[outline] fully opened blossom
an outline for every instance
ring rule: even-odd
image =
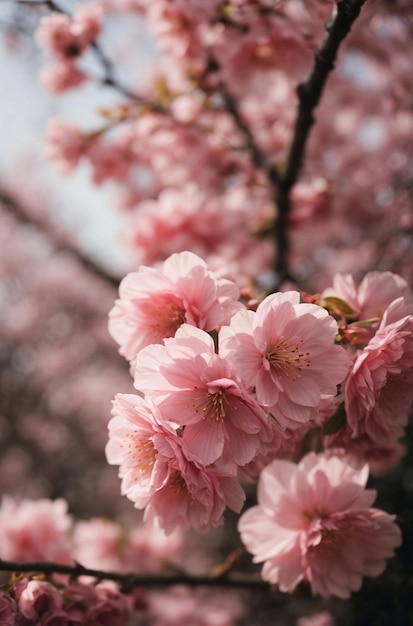
[[[234,476],[221,471],[214,466],[206,467],[190,452],[182,439],[166,438],[159,442],[158,452],[168,460],[169,474],[168,479],[163,488],[156,491],[153,495],[146,509],[144,519],[155,523],[165,530],[168,534],[178,527],[184,528],[189,527],[200,533],[204,533],[223,524],[223,513],[227,506],[238,514],[241,510],[245,497],[243,490]]]
[[[213,340],[206,332],[184,324],[173,338],[165,340],[164,346],[153,345],[147,347],[138,354],[135,372],[135,386],[154,400],[164,418],[184,428],[183,439],[191,452],[204,464],[209,465],[219,459],[240,466],[250,462],[258,452],[262,443],[272,440],[272,433],[266,413],[235,375],[234,371],[227,361],[215,353]]]
[[[106,456],[109,463],[120,466],[119,476],[122,480],[121,487],[122,493],[134,502],[137,508],[144,508],[155,491],[163,487],[168,477],[168,466],[162,457],[157,454],[156,438],[166,436],[167,426],[160,423],[156,418],[155,409],[140,397],[129,394],[118,394],[115,398],[113,405],[113,416],[108,426],[109,430],[109,440],[106,447]],[[174,432],[171,428],[170,435],[174,436]]]
[[[314,410],[324,397],[336,395],[336,386],[342,382],[348,372],[349,360],[343,348],[334,344],[337,327],[335,320],[322,308],[312,304],[301,303],[298,291],[270,295],[261,302],[256,311],[240,311],[231,320],[230,325],[220,330],[220,352],[233,366],[241,380],[255,389],[258,402],[267,408],[278,422],[284,427],[294,428],[310,420]]]
[[[142,266],[138,272],[131,273],[122,280],[119,290],[120,295],[109,315],[109,331],[120,346],[120,353],[129,360],[133,360],[142,348],[153,343],[161,343],[164,338],[172,337],[180,326],[184,323],[209,331],[229,321],[231,315],[243,306],[238,302],[239,291],[235,283],[215,276],[200,257],[190,252],[183,252],[171,255],[159,269]]]
[[[404,300],[400,298],[395,301],[386,312],[376,334],[363,351],[359,351],[345,387],[345,404],[348,424],[355,436],[365,432],[374,440],[382,443],[388,440],[389,431],[395,428],[400,430],[406,425],[413,398],[412,386],[413,378],[413,315],[407,315],[391,322],[394,312],[398,309],[405,310]]]
[[[258,487],[258,505],[248,510],[241,516],[238,527],[243,541],[256,562],[264,562],[262,578],[278,585],[281,591],[292,591],[302,580],[309,583],[313,593],[327,597],[333,595],[343,598],[349,597],[351,592],[360,589],[364,575],[374,577],[384,572],[386,559],[394,556],[394,549],[401,544],[400,530],[394,522],[394,517],[376,508],[371,508],[377,492],[364,489],[368,476],[368,465],[356,469],[340,458],[311,452],[304,457],[298,465],[286,460],[276,460],[262,472]]]
[[[378,469],[392,466],[399,460],[402,450],[397,441],[403,436],[413,402],[413,322],[412,307],[403,296],[393,301],[386,310],[376,332],[364,348],[356,351],[354,361],[344,386],[344,409],[346,418],[344,426],[327,441],[328,446],[339,446],[368,460]]]
[[[146,508],[144,518],[155,522],[168,533],[179,527],[185,528],[189,526],[200,532],[205,532],[211,528],[221,525],[223,521],[222,515],[227,506],[236,511],[240,512],[245,494],[234,476],[212,467],[206,467],[190,450],[168,422],[163,421],[155,406],[137,396],[118,394],[114,403],[114,415],[109,424],[109,441],[106,448],[107,462],[120,466],[119,475],[122,479],[122,493],[135,503],[135,507],[141,509]]]

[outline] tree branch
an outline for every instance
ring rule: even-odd
[[[18,562],[4,561],[0,559],[0,571],[24,573],[41,573],[49,576],[53,574],[66,574],[72,577],[89,576],[101,580],[111,580],[119,584],[122,591],[127,592],[136,587],[159,588],[182,584],[192,587],[204,586],[211,587],[239,588],[269,590],[269,584],[254,575],[232,573],[227,576],[195,575],[182,574],[166,575],[139,574],[110,572],[86,568],[78,563],[72,566],[48,562]]]
[[[239,110],[236,99],[229,90],[227,86],[221,78],[218,87],[225,103],[226,109],[231,115],[236,126],[244,137],[247,149],[250,153],[252,162],[255,166],[266,174],[268,180],[275,190],[278,188],[278,173],[276,169],[270,165],[255,140],[254,135],[242,116]]]
[[[329,73],[334,69],[338,51],[340,45],[350,31],[353,24],[359,15],[362,7],[367,0],[341,0],[337,6],[337,13],[333,22],[328,27],[328,34],[324,42],[316,54],[312,72],[308,80],[298,86],[298,111],[291,145],[285,170],[279,179],[279,188],[277,200],[278,215],[274,225],[274,236],[277,248],[277,256],[274,268],[277,276],[278,283],[290,278],[288,259],[289,248],[288,227],[288,219],[291,209],[291,191],[297,180],[302,164],[304,154],[310,130],[315,121],[314,110],[320,101]]]
[[[0,208],[8,211],[16,219],[22,223],[32,225],[47,236],[59,251],[70,254],[70,256],[74,256],[87,271],[95,275],[117,289],[119,284],[119,278],[106,273],[105,270],[97,265],[90,259],[81,253],[75,246],[70,244],[67,238],[58,234],[54,229],[49,227],[39,219],[27,215],[22,206],[6,191],[0,188]]]
[[[114,75],[113,65],[101,48],[96,42],[92,42],[91,47],[103,70],[103,77],[96,80],[105,86],[108,86],[115,89],[124,96],[130,100],[154,112],[165,114],[169,112],[161,105],[146,98],[132,91],[122,84]],[[61,7],[53,0],[14,0],[15,4],[24,5],[32,7],[44,6],[52,11],[66,15],[71,15]]]

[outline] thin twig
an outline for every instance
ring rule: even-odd
[[[22,223],[31,225],[48,237],[57,250],[67,253],[71,256],[76,258],[81,265],[89,272],[95,275],[113,287],[118,287],[120,279],[108,273],[101,267],[96,264],[89,258],[82,254],[76,246],[71,245],[67,237],[61,236],[41,220],[37,219],[32,216],[28,216],[26,212],[16,199],[5,190],[0,188],[0,210],[6,210],[16,219]]]
[[[236,126],[244,137],[246,144],[246,148],[249,152],[253,163],[258,169],[263,170],[274,189],[278,189],[278,174],[276,169],[269,164],[262,151],[258,146],[256,142],[253,134],[240,112],[238,107],[237,100],[232,94],[222,79],[220,79],[218,87],[226,106],[226,109],[231,115]]]
[[[103,77],[95,79],[102,84],[115,89],[130,100],[154,112],[166,114],[167,110],[163,106],[144,97],[131,90],[125,86],[115,77],[112,63],[103,51],[97,42],[92,42],[91,48],[101,65],[103,72]],[[53,0],[14,0],[14,3],[34,7],[43,6],[52,11],[66,15],[71,15]]]

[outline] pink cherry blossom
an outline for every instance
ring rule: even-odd
[[[62,563],[71,563],[71,549],[69,535],[72,525],[72,519],[67,513],[67,503],[61,499],[53,501],[42,499],[36,501],[24,500],[19,503],[8,496],[4,496],[0,510],[0,555],[4,560],[27,561],[52,561]]]
[[[73,15],[73,21],[71,27],[71,31],[84,50],[89,45],[100,35],[102,28],[102,21],[103,9],[101,3],[92,1],[84,3],[75,7]]]
[[[138,396],[118,394],[114,402],[114,416],[109,424],[109,441],[106,448],[107,459],[110,464],[120,465],[119,475],[122,479],[122,493],[135,503],[136,508],[145,508],[145,519],[154,521],[169,534],[176,528],[191,526],[199,532],[204,532],[223,523],[222,514],[227,506],[239,512],[244,498],[244,493],[234,476],[214,468],[207,468],[188,449],[185,443],[173,429],[169,423],[163,420],[157,408]]]
[[[184,545],[185,535],[181,528],[176,528],[174,531],[167,535],[162,529],[147,523],[130,531],[128,543],[122,553],[122,564],[126,572],[127,571],[158,572],[162,570],[165,561],[177,561]]]
[[[0,624],[8,625],[15,624],[16,622],[17,605],[14,599],[9,594],[4,591],[0,590]]]
[[[150,345],[140,352],[137,358],[135,373],[135,386],[154,400],[164,418],[184,428],[183,439],[191,452],[206,466],[220,459],[241,466],[251,461],[257,453],[262,443],[272,441],[272,433],[266,411],[261,408],[254,397],[237,378],[234,371],[227,361],[215,353],[214,340],[204,331],[185,324],[178,329],[174,338],[165,340],[164,346]]]
[[[81,70],[77,66],[73,61],[62,60],[64,61],[58,61],[45,66],[41,71],[39,75],[39,81],[49,92],[56,95],[65,92],[82,84],[88,79],[87,75]]]
[[[159,269],[142,266],[138,272],[131,273],[122,280],[119,290],[120,295],[109,315],[109,331],[120,346],[120,353],[129,360],[133,360],[141,349],[147,345],[161,342],[164,338],[173,336],[182,323],[186,323],[209,331],[228,321],[233,313],[243,307],[238,301],[239,291],[235,283],[215,276],[207,267],[204,261],[195,254],[188,252],[174,254],[165,261]]]
[[[43,17],[35,35],[37,41],[50,56],[56,57],[62,59],[72,59],[82,54],[85,50],[96,38],[100,34],[101,28],[101,21],[102,9],[98,2],[89,2],[75,8],[73,18],[63,13],[54,12],[47,16]]]
[[[385,560],[394,555],[394,549],[401,544],[401,532],[394,522],[394,517],[378,509],[371,508],[376,492],[364,489],[368,476],[368,466],[354,467],[340,457],[310,452],[297,464],[283,460],[276,460],[262,472],[258,487],[258,505],[248,510],[241,516],[238,527],[247,549],[254,555],[254,562],[264,562],[262,578],[278,585],[281,591],[291,591],[302,581],[309,583],[313,593],[326,597],[333,595],[343,598],[349,597],[351,592],[359,590],[364,576],[377,577],[385,568]]]
[[[135,254],[138,263],[150,265],[163,260],[172,253],[189,250],[203,258],[212,271],[217,269],[227,277],[235,277],[241,282],[254,275],[266,270],[274,255],[269,241],[257,241],[251,234],[267,219],[271,219],[272,209],[267,192],[259,187],[251,188],[244,184],[235,188],[231,186],[217,192],[209,177],[221,158],[222,146],[212,152],[211,147],[187,145],[190,141],[181,133],[164,131],[144,138],[146,150],[150,156],[149,168],[152,174],[163,179],[167,188],[163,189],[155,199],[142,200],[133,212],[131,230],[125,235],[125,241]],[[175,188],[182,175],[182,168],[192,168],[191,176],[197,183],[187,183]],[[220,169],[232,170],[233,164],[224,162]],[[204,156],[192,153],[196,147],[201,153],[206,152]],[[201,182],[210,190],[209,195],[202,189]],[[140,125],[136,132],[140,135],[144,132]]]
[[[84,155],[89,146],[90,142],[89,138],[85,135],[73,125],[58,119],[50,119],[47,125],[45,140],[45,156],[52,161],[62,174],[67,174],[74,169]]]
[[[203,589],[193,590],[183,586],[175,586],[169,590],[152,594],[150,611],[154,618],[154,626],[234,626],[238,618],[242,616],[243,610],[242,600],[239,594],[229,592],[229,590],[222,592]]]
[[[287,19],[271,15],[251,15],[248,21],[248,29],[247,34],[240,29],[231,31],[231,37],[226,29],[221,28],[216,30],[217,43],[216,48],[218,60],[222,63],[224,79],[238,95],[245,95],[248,91],[252,92],[260,88],[257,84],[261,81],[264,85],[273,80],[272,72],[288,67],[288,73],[298,79],[304,77],[309,68],[310,49],[296,25]]]
[[[185,528],[189,527],[200,533],[204,533],[223,524],[223,513],[227,506],[235,512],[240,512],[245,496],[244,492],[234,476],[228,474],[212,466],[207,468],[193,455],[189,451],[182,439],[169,437],[165,437],[158,441],[158,453],[168,460],[169,474],[167,482],[153,494],[145,511],[144,519],[160,526],[168,534],[178,527]]]
[[[18,602],[19,609],[23,616],[28,619],[36,621],[47,613],[52,615],[57,610],[61,609],[63,604],[62,597],[55,587],[48,582],[37,580],[29,580],[21,593]]]
[[[77,44],[76,39],[71,32],[71,18],[67,15],[55,12],[42,18],[40,25],[35,34],[36,40],[50,56],[65,58],[72,58],[78,55],[81,51]]]
[[[109,440],[106,447],[106,456],[109,464],[120,466],[119,476],[122,480],[121,487],[122,494],[132,500],[137,508],[144,508],[154,493],[165,485],[169,474],[168,464],[162,456],[158,454],[157,443],[168,431],[174,437],[173,430],[161,424],[161,420],[156,416],[156,408],[144,401],[141,397],[129,394],[117,394],[113,403],[113,416],[109,423]]]
[[[334,396],[338,384],[345,378],[349,365],[349,359],[343,348],[334,344],[337,327],[335,320],[323,309],[315,305],[302,303],[298,292],[287,292],[270,295],[261,302],[256,311],[241,311],[234,316],[228,326],[222,328],[220,332],[220,353],[230,361],[238,375],[245,383],[255,388],[258,401],[270,411],[276,421],[284,427],[294,428],[310,420],[316,407],[325,396]]]
[[[386,443],[391,430],[397,429],[402,436],[413,400],[412,384],[413,380],[413,343],[412,338],[413,316],[409,316],[396,323],[382,326],[364,350],[359,352],[345,385],[345,406],[348,426],[355,437],[365,433],[376,443]]]
[[[72,538],[73,546],[73,556],[75,561],[88,568],[113,571],[120,570],[119,555],[122,538],[122,527],[118,524],[107,519],[99,518],[93,518],[86,521],[77,521],[74,526]]]
[[[65,600],[65,608],[69,624],[84,624],[100,626],[124,626],[129,623],[132,611],[132,597],[120,593],[115,586],[109,583],[102,583],[97,586],[78,582],[74,582],[67,585],[64,590]]]
[[[110,571],[160,572],[165,559],[177,559],[182,548],[184,537],[182,531],[179,529],[167,536],[162,529],[146,524],[139,526],[128,531],[118,523],[105,518],[93,518],[88,520],[77,521],[74,526],[72,538],[73,544],[73,556],[75,561],[88,568]],[[82,576],[82,582],[95,580],[92,578]]]
[[[408,313],[412,310],[411,305],[406,303],[405,298],[401,297],[393,301],[385,312],[376,333],[364,348],[357,351],[354,357],[354,361],[344,386],[344,402],[346,421],[342,429],[328,439],[328,446],[340,446],[366,459],[371,459],[375,466],[390,466],[396,462],[400,456],[401,450],[397,442],[403,435],[413,402],[413,315]]]
[[[119,182],[125,180],[132,165],[132,156],[128,147],[119,142],[109,141],[105,141],[102,137],[97,137],[91,143],[87,155],[90,160],[90,163],[93,169],[93,182],[97,185],[101,185],[107,180],[116,180]]]
[[[98,585],[94,590],[94,597],[91,603],[87,607],[85,614],[85,624],[93,624],[105,626],[124,626],[129,623],[132,611],[132,597],[120,593],[117,590],[105,585]]]

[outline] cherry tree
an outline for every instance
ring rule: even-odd
[[[407,624],[411,613],[412,557],[411,422],[413,367],[412,220],[412,101],[411,46],[413,10],[408,0],[97,0],[75,4],[43,0],[15,0],[5,29],[8,42],[28,36],[42,53],[38,79],[51,98],[65,98],[68,92],[84,93],[91,83],[100,87],[101,103],[90,126],[55,116],[45,124],[43,154],[63,177],[87,167],[92,185],[107,188],[126,225],[120,236],[132,259],[129,273],[122,278],[97,265],[54,223],[51,211],[39,212],[39,201],[6,180],[1,195],[2,353],[10,365],[2,378],[5,399],[1,424],[5,432],[0,527],[0,569],[14,574],[0,593],[0,617],[6,625],[152,624],[156,626],[277,623],[296,626],[347,624]],[[144,46],[152,52],[142,61]]]

